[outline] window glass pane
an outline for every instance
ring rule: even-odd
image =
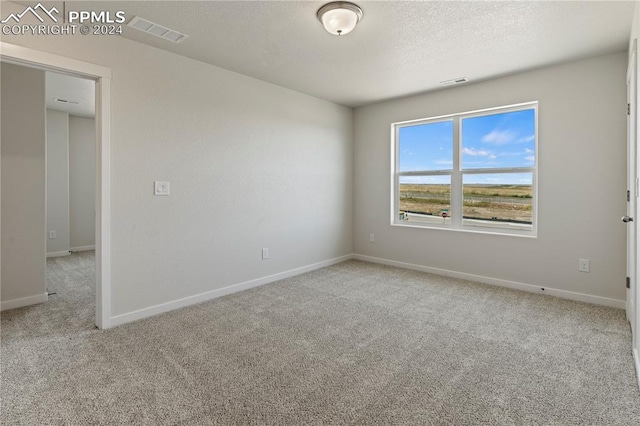
[[[461,137],[462,141],[461,147],[462,161],[462,169],[535,167],[535,109],[524,110],[462,119]]]
[[[532,206],[533,196],[533,173],[504,173],[502,174],[463,174],[463,225],[485,226],[496,228],[519,229],[532,230],[533,210]]]
[[[414,171],[422,171],[451,170],[453,163],[453,121],[445,121],[418,125],[401,127],[399,129],[399,172]]]
[[[445,176],[404,176],[399,178],[399,221],[409,223],[438,223],[436,224],[450,223],[451,178],[449,174]]]

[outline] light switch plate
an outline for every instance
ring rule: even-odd
[[[154,181],[154,195],[159,196],[168,196],[170,193],[170,182],[166,181]]]

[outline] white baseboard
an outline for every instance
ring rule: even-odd
[[[567,299],[611,307],[625,309],[626,305],[626,301],[574,292],[529,284],[465,273],[413,264],[357,254],[353,254],[353,259],[403,268],[425,272],[472,281],[495,285],[534,293],[545,294]]]
[[[637,349],[634,348],[632,351],[633,353],[633,357],[635,365],[637,381],[638,381],[638,385],[640,388],[640,356]]]
[[[248,281],[236,284],[169,302],[134,311],[126,314],[117,315],[111,318],[111,327],[117,326],[155,315],[203,302],[234,293],[263,285],[311,271],[326,267],[352,259],[352,254],[316,263],[291,270]]]
[[[68,251],[62,251],[47,253],[46,256],[47,258],[56,257],[68,256],[71,254],[70,251],[66,250]]]
[[[252,288],[353,259],[431,273],[456,278],[473,281],[540,294],[545,294],[567,299],[622,309],[626,306],[626,301],[544,287],[544,291],[540,286],[465,273],[379,258],[357,254],[351,254],[287,271],[221,288],[127,313],[111,317],[111,327],[117,326],[184,307],[200,303],[230,294]]]
[[[84,246],[71,247],[70,250],[70,251],[74,252],[85,251],[95,250],[95,245],[88,245]]]
[[[43,293],[43,294],[5,301],[1,302],[0,307],[0,311],[4,311],[8,310],[36,304],[43,303],[48,301],[48,293]]]

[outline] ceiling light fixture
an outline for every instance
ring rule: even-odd
[[[328,32],[338,36],[347,34],[353,30],[358,22],[362,19],[363,15],[362,9],[355,4],[349,2],[339,1],[327,3],[318,10],[317,15],[318,18]]]

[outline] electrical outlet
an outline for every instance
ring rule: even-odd
[[[262,251],[262,259],[264,260],[269,259],[269,249],[267,248],[263,248]]]
[[[374,243],[375,241],[375,236],[372,232],[369,236],[369,239],[370,243]]]
[[[49,231],[49,239],[56,239],[56,231]]]
[[[586,273],[590,272],[590,260],[588,259],[579,259],[579,271],[582,272],[586,272]]]

